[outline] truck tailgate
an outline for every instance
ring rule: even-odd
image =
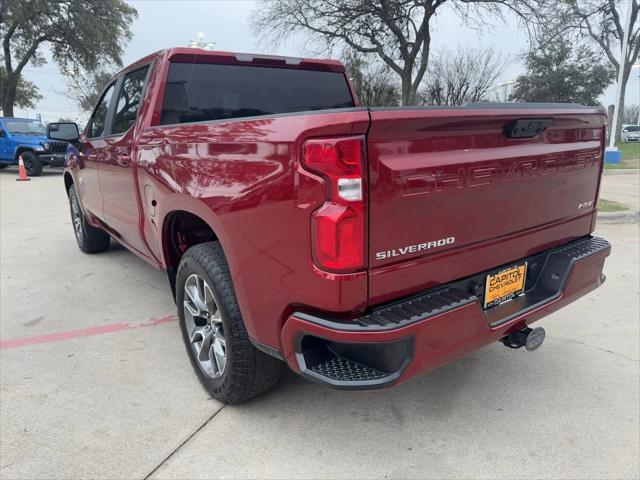
[[[589,234],[592,229],[602,164],[605,116],[601,110],[568,106],[564,108],[373,109],[368,137],[369,181],[369,263],[370,267],[369,302],[373,304],[426,289],[490,269]],[[522,139],[509,130],[514,126],[521,127],[547,126],[543,132]]]

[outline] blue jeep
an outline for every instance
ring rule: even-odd
[[[39,176],[44,165],[55,166],[63,166],[68,142],[51,140],[47,138],[44,126],[39,120],[18,118],[0,117],[0,169],[6,168],[8,165],[17,164],[19,155],[22,155],[27,174],[31,176]]]

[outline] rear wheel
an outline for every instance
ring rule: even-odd
[[[40,175],[42,171],[43,167],[43,163],[39,157],[35,152],[30,151],[26,151],[21,154],[28,177],[35,177]]]
[[[257,349],[250,342],[239,308],[228,266],[219,242],[209,242],[191,247],[182,257],[176,278],[176,297],[183,339],[193,367],[201,383],[213,398],[226,403],[239,403],[267,391],[277,383],[283,365],[281,361],[268,355]]]
[[[0,163],[0,170],[7,168],[8,166],[9,165]]]
[[[74,185],[69,188],[68,194],[72,221],[75,235],[79,248],[86,253],[97,253],[105,251],[109,248],[110,242],[110,238],[108,234],[88,224],[85,219],[78,200]]]

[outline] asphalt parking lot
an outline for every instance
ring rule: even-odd
[[[15,182],[15,169],[0,170],[0,479],[70,478],[566,478],[636,478],[640,476],[639,228],[637,224],[600,224],[597,231],[614,245],[605,270],[608,280],[602,288],[539,323],[548,331],[545,343],[537,352],[512,351],[497,343],[448,366],[396,388],[374,392],[344,392],[325,389],[287,372],[276,390],[239,406],[225,406],[209,398],[198,384],[182,344],[166,277],[116,244],[106,254],[84,255],[76,247],[60,172],[48,171],[29,182]]]

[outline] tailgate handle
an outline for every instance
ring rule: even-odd
[[[537,119],[518,119],[511,122],[505,127],[503,131],[504,135],[510,138],[532,138],[542,132],[552,124],[552,118],[539,118]]]

